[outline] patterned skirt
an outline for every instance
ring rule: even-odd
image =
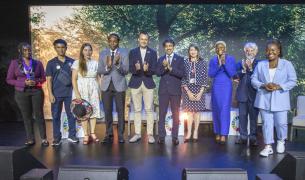
[[[183,90],[182,95],[182,107],[184,111],[189,112],[199,112],[206,111],[205,98],[204,93],[202,96],[200,100],[201,101],[190,101],[187,94],[185,90]],[[195,85],[188,85],[189,90],[193,93],[198,94],[201,88],[201,86]]]

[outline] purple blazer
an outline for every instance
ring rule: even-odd
[[[15,90],[22,91],[24,91],[25,86],[26,87],[25,83],[26,77],[25,73],[23,71],[22,62],[21,64],[20,60],[16,59],[17,60],[12,60],[9,66],[8,72],[7,73],[6,82],[11,85],[15,87]],[[35,78],[36,84],[35,88],[40,89],[42,88],[42,84],[46,81],[46,77],[45,73],[44,68],[41,62],[33,59],[34,74]]]

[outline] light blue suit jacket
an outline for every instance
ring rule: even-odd
[[[113,61],[113,65],[111,69],[106,69],[106,62],[107,56],[111,56],[110,48],[106,48],[100,53],[99,58],[98,70],[98,74],[103,75],[102,81],[101,88],[102,91],[106,91],[108,88],[111,81],[112,80],[114,86],[117,92],[121,92],[126,91],[127,87],[127,82],[125,77],[128,73],[129,68],[129,64],[128,53],[127,49],[122,48],[118,48],[116,53],[120,55],[120,61],[118,66],[115,66]]]
[[[256,67],[252,76],[251,77],[251,83],[254,88],[257,89],[257,92],[255,101],[254,106],[261,109],[272,111],[285,111],[290,110],[290,99],[289,90],[296,86],[297,78],[295,70],[291,62],[284,59],[279,59],[278,66],[276,70],[274,78],[273,83],[277,84],[283,89],[270,92],[266,90],[261,88],[262,85],[271,82],[269,75],[269,61],[267,60],[260,61]]]

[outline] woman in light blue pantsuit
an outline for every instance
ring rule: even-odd
[[[287,137],[288,128],[287,123],[287,113],[290,108],[290,100],[289,91],[296,85],[297,79],[295,70],[291,62],[284,59],[281,59],[282,55],[282,51],[281,44],[278,40],[272,40],[267,43],[266,52],[267,60],[262,61],[258,63],[251,78],[251,82],[253,87],[257,89],[256,99],[254,105],[255,107],[259,108],[262,117],[263,123],[263,132],[265,147],[259,154],[266,157],[271,154],[273,154],[273,150],[271,145],[274,143],[273,133],[274,135],[274,125],[277,133],[277,147],[276,149],[278,153],[283,153],[285,150],[285,140]]]

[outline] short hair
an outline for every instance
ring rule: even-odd
[[[164,40],[162,44],[163,44],[163,46],[164,48],[166,43],[170,43],[174,45],[172,46],[175,46],[175,43],[173,39],[172,38],[168,38]]]
[[[148,32],[144,31],[141,31],[138,35],[139,38],[141,34],[145,35],[149,38],[147,39],[150,39],[150,34],[149,36]]]
[[[247,42],[244,46],[244,51],[248,48],[249,48],[253,49],[257,51],[258,49],[258,47],[256,43],[252,42]]]
[[[282,57],[283,56],[282,49],[282,45],[280,41],[276,39],[272,39],[272,40],[267,41],[266,48],[267,51],[268,46],[272,44],[276,45],[279,49],[280,51],[279,57]]]
[[[215,44],[215,49],[217,45],[220,44],[224,45],[225,49],[226,47],[226,43],[223,41],[217,41]]]
[[[61,39],[57,39],[53,42],[53,46],[55,46],[57,44],[61,44],[65,45],[66,48],[67,46],[67,42],[65,40]]]
[[[112,37],[115,37],[119,42],[120,40],[120,38],[118,34],[116,33],[110,33],[107,38],[108,40]]]

